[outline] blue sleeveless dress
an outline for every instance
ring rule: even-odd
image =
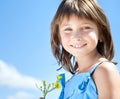
[[[76,74],[74,75],[65,83],[65,76],[64,74],[60,75],[64,78],[61,80],[62,88],[61,93],[58,99],[98,99],[98,94],[96,86],[92,77],[92,75],[96,69],[102,62],[99,62],[95,64],[95,65],[89,72],[77,74],[76,76]]]

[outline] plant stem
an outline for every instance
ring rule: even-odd
[[[50,92],[56,88],[56,87],[53,88],[48,91],[49,92]]]

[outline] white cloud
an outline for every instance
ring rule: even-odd
[[[8,96],[7,99],[35,99],[35,97],[33,95],[26,92],[20,92],[16,93],[16,94],[12,96]]]
[[[27,88],[36,89],[35,82],[36,81],[37,81],[35,78],[28,76],[22,74],[18,72],[16,68],[8,64],[3,61],[0,60],[0,85],[1,85],[17,88]],[[12,99],[11,97],[10,99]],[[16,99],[18,99],[17,97]]]

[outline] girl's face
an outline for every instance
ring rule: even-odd
[[[71,15],[69,19],[65,18],[64,18],[59,26],[60,40],[62,45],[65,50],[71,54],[76,57],[88,55],[91,53],[96,53],[97,51],[96,47],[98,42],[98,31],[97,26],[94,22],[87,19],[79,18],[77,16],[73,15]]]

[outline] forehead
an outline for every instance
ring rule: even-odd
[[[80,24],[84,23],[85,24],[95,24],[95,22],[89,19],[77,16],[73,14],[73,15],[68,16],[64,16],[60,22],[60,24],[58,25],[62,26],[60,25],[64,25],[74,22],[72,23],[76,22]]]

